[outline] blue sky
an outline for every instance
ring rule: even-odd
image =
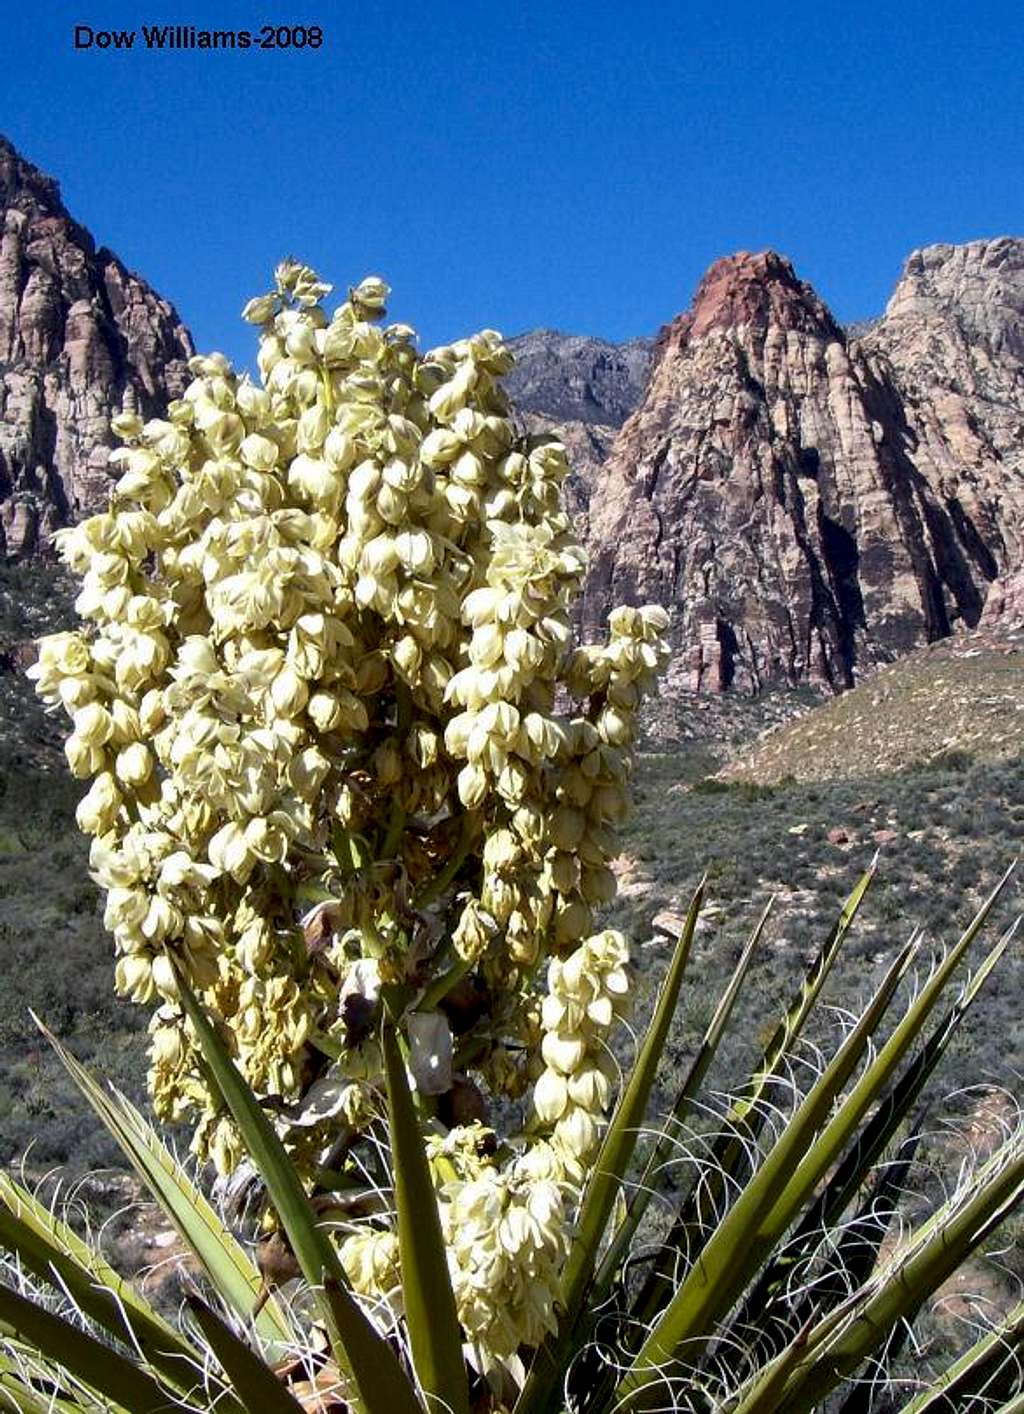
[[[391,315],[417,325],[427,345],[488,325],[510,334],[541,324],[618,339],[652,331],[685,306],[710,261],[738,249],[779,248],[846,321],[880,313],[907,252],[920,244],[1024,232],[1024,27],[1016,6],[899,2],[874,6],[664,0],[660,3],[478,4],[440,0],[340,5],[317,0],[179,5],[61,0],[35,13],[9,5],[2,21],[3,65],[0,128],[26,156],[60,179],[70,212],[177,305],[200,345],[248,362],[252,336],[236,315],[279,257],[294,253],[341,286],[378,272],[394,286]],[[154,23],[257,30],[264,21],[321,24],[325,40],[320,51],[223,53],[146,51],[140,27]],[[132,51],[74,50],[74,24],[138,31]]]

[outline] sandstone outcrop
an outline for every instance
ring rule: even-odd
[[[661,331],[644,400],[622,427],[600,476],[588,523],[592,562],[583,610],[584,630],[595,633],[611,602],[655,600],[670,608],[677,656],[672,677],[682,688],[756,690],[770,682],[807,680],[848,687],[863,670],[979,620],[991,581],[1020,564],[1024,521],[1024,365],[1022,355],[1024,242],[1006,240],[930,249],[912,254],[885,316],[860,339],[849,339],[814,292],[779,254],[743,254],[716,262],[701,281],[692,308]]]
[[[994,581],[989,591],[979,625],[980,630],[1019,634],[1024,632],[1024,566],[1015,572]]]
[[[172,307],[73,220],[62,205],[58,184],[24,160],[4,138],[0,140],[0,556],[15,557],[45,552],[50,532],[100,506],[108,489],[107,454],[114,441],[109,428],[110,417],[123,410],[152,415],[183,389],[187,380],[186,361],[193,351],[190,337]]]
[[[860,345],[865,357],[886,367],[911,433],[910,455],[915,466],[947,504],[965,539],[978,538],[992,551],[984,572],[989,578],[1024,566],[1024,240],[1003,238],[960,245],[937,245],[912,253],[883,317]],[[975,558],[986,559],[979,544]]]

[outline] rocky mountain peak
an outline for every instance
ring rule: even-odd
[[[713,262],[700,281],[690,309],[668,326],[664,342],[679,347],[714,330],[748,326],[755,331],[764,332],[773,327],[783,330],[793,330],[827,339],[842,339],[842,335],[829,312],[812,287],[799,279],[790,261],[773,250],[758,253],[740,252]]]
[[[12,556],[44,552],[52,530],[100,506],[110,485],[106,472],[111,416],[124,409],[150,416],[185,388],[192,340],[171,305],[90,236],[64,209],[58,184],[21,156],[8,140],[0,138],[0,554]]]
[[[677,652],[671,674],[682,688],[755,690],[774,681],[817,680],[834,687],[850,686],[865,669],[979,620],[990,584],[1024,558],[1024,370],[1014,337],[1020,241],[996,241],[924,250],[912,257],[888,312],[862,339],[848,339],[818,296],[775,252],[742,253],[717,262],[704,275],[691,308],[665,328],[644,399],[620,431],[599,476],[600,493],[591,499],[590,536],[592,566],[583,609],[584,630],[596,633],[610,603],[656,600],[669,608]]]
[[[984,343],[993,354],[1005,354],[1024,362],[1024,239],[1001,237],[958,245],[938,244],[913,251],[907,261],[884,315],[890,332],[905,321],[918,326],[954,323],[965,340]]]
[[[0,198],[5,206],[29,210],[35,205],[54,214],[66,215],[62,204],[59,184],[56,179],[43,173],[20,156],[10,141],[0,134]]]
[[[541,328],[511,341],[518,360],[508,386],[524,426],[564,437],[575,472],[567,487],[567,505],[592,558],[580,617],[585,634],[599,634],[613,603],[657,601],[669,608],[675,653],[667,688],[755,691],[775,682],[817,681],[835,688],[851,686],[866,669],[966,627],[1020,619],[1024,557],[1024,240],[1000,236],[959,245],[932,245],[911,253],[883,318],[847,332],[785,257],[773,251],[740,252],[715,262],[700,281],[692,305],[652,338],[618,344]],[[73,221],[56,184],[0,137],[0,557],[45,553],[52,530],[103,505],[109,486],[110,418],[122,409],[153,416],[185,388],[192,341],[171,305]]]

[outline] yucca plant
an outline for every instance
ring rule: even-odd
[[[72,773],[92,782],[77,811],[115,945],[117,990],[152,1009],[149,1088],[158,1122],[191,1123],[193,1155],[233,1183],[248,1174],[262,1271],[129,1105],[68,1065],[196,1253],[209,1288],[189,1294],[184,1325],[173,1330],[18,1186],[5,1191],[4,1242],[29,1286],[0,1294],[0,1315],[15,1354],[2,1379],[20,1397],[148,1409],[168,1400],[266,1409],[268,1400],[330,1399],[304,1389],[299,1369],[364,1414],[420,1409],[541,1411],[811,1407],[879,1351],[876,1332],[896,1329],[1002,1214],[1020,1179],[1015,1139],[944,1204],[906,1252],[883,1243],[913,1103],[999,949],[935,1031],[929,1019],[982,918],[891,1024],[921,943],[907,944],[863,1014],[804,1093],[795,1090],[807,1022],[862,896],[864,880],[744,1090],[735,1099],[662,1232],[650,1196],[703,1137],[707,1079],[760,930],[721,1001],[671,1116],[650,1147],[650,1100],[704,896],[696,894],[645,1037],[622,1082],[618,1041],[636,990],[627,938],[599,921],[611,898],[642,703],[669,654],[661,605],[614,609],[604,643],[578,644],[572,614],[585,563],[558,495],[568,468],[561,444],[518,427],[500,381],[512,358],[494,330],[421,354],[407,325],[382,323],[387,286],[368,278],[328,318],[323,281],[292,260],[244,315],[260,328],[259,387],[216,354],[192,360],[193,384],[157,419],[122,411],[110,507],[60,535],[60,553],[82,581],[79,630],[44,638],[33,672],[41,697],[72,720],[65,750]],[[33,1281],[53,1282],[86,1322],[74,1329],[28,1294]],[[956,1375],[958,1389],[991,1363],[985,1356]],[[874,1170],[900,1142],[897,1168]]]
[[[653,1129],[647,1107],[681,989],[705,891],[698,889],[572,1224],[556,1331],[536,1349],[521,1348],[521,1382],[506,1367],[487,1382],[473,1371],[456,1312],[420,1115],[392,1030],[384,1030],[391,1186],[378,1196],[397,1216],[401,1287],[385,1309],[352,1294],[328,1221],[318,1215],[277,1135],[185,982],[181,994],[214,1084],[229,1107],[281,1225],[297,1274],[269,1295],[260,1269],[128,1100],[104,1089],[54,1040],[69,1070],[194,1255],[203,1277],[187,1294],[180,1323],[170,1323],[65,1224],[12,1178],[0,1183],[0,1243],[14,1263],[0,1292],[0,1407],[18,1410],[319,1410],[395,1411],[515,1409],[516,1414],[609,1414],[618,1410],[753,1414],[792,1410],[1009,1411],[1021,1408],[1024,1317],[1019,1304],[929,1386],[870,1404],[868,1389],[885,1390],[885,1364],[925,1303],[1015,1208],[1024,1187],[1024,1130],[1019,1123],[912,1229],[900,1214],[923,1089],[1013,936],[1007,931],[949,997],[956,973],[1005,884],[1004,878],[962,936],[897,1005],[921,948],[917,937],[900,950],[861,1015],[794,1094],[791,1065],[872,876],[861,879],[745,1084],[711,1130],[688,1125],[712,1103],[706,1082],[768,918],[762,916],[720,1000],[667,1118]],[[654,1242],[647,1229],[654,1205],[667,1215]],[[38,1297],[41,1283],[62,1300],[56,1312]],[[779,1089],[791,1092],[784,1114],[778,1106]],[[682,1163],[699,1136],[702,1151]],[[682,1168],[690,1182],[667,1182]]]

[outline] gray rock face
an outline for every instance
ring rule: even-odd
[[[1024,242],[1005,240],[914,252],[884,317],[859,340],[847,338],[818,297],[778,254],[738,255],[714,264],[701,282],[692,309],[661,331],[645,399],[623,426],[598,477],[589,520],[592,565],[583,610],[584,629],[594,633],[613,602],[655,600],[670,608],[677,655],[672,676],[683,688],[755,690],[771,682],[809,680],[843,688],[863,669],[979,620],[990,582],[1020,563],[1024,528],[1024,366],[1021,354]]]
[[[1024,567],[1024,330],[1024,239],[1002,238],[957,246],[937,245],[912,253],[881,321],[860,345],[869,363],[886,368],[911,433],[910,458],[961,526],[962,539],[978,538],[992,552],[989,560],[976,544],[974,558],[984,562],[985,579]]]
[[[637,338],[618,345],[590,337],[567,335],[541,328],[508,341],[517,361],[505,384],[516,407],[525,412],[540,413],[559,423],[568,422],[618,427],[638,405],[645,391],[654,340]]]
[[[186,361],[194,351],[190,337],[172,307],[70,218],[62,203],[57,183],[24,160],[4,138],[0,140],[0,555],[14,557],[45,552],[51,531],[101,506],[108,488],[107,453],[114,442],[109,429],[110,417],[123,410],[152,415],[183,389],[188,379]]]

